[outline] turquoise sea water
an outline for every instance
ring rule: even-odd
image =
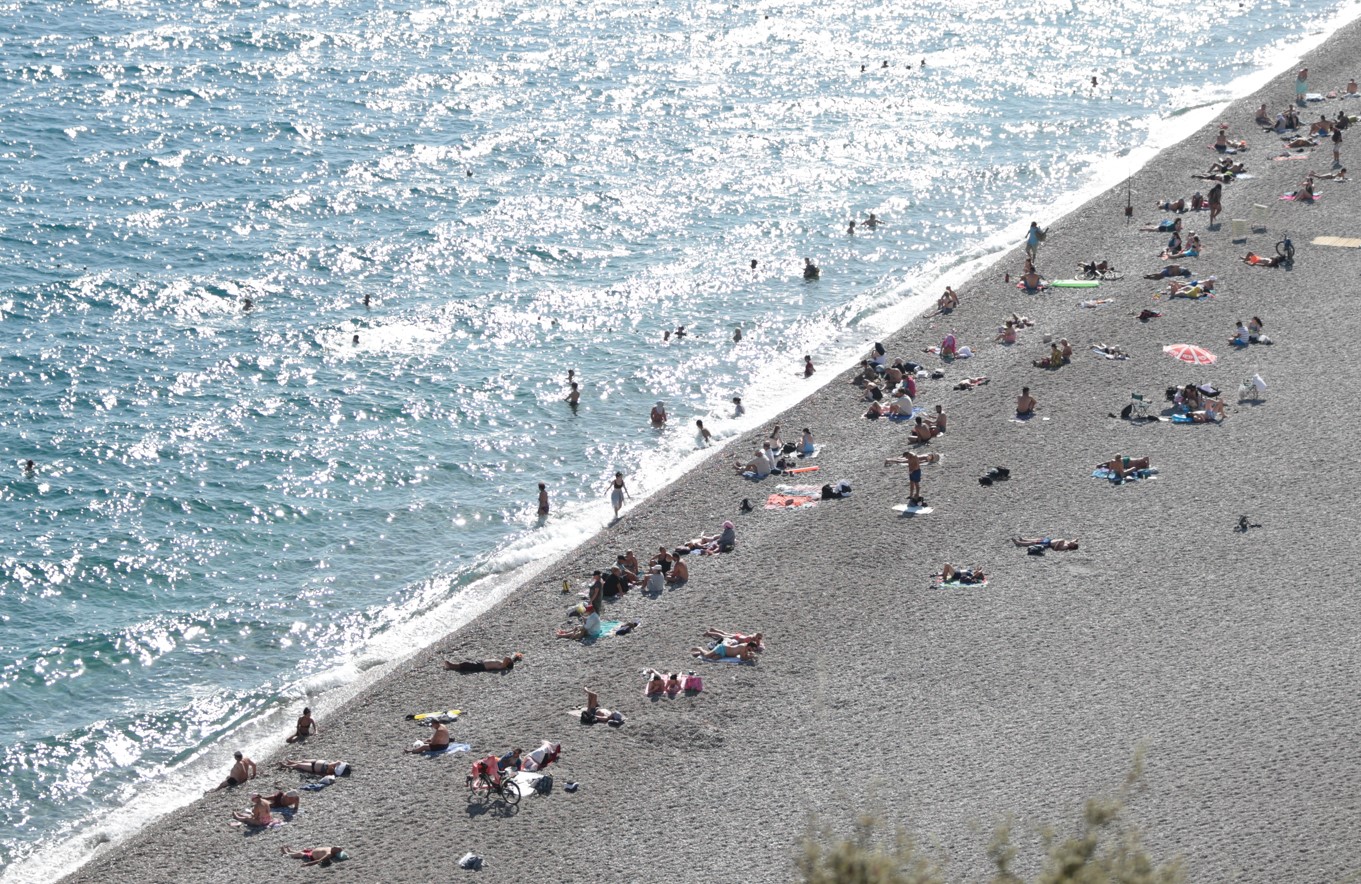
[[[695,455],[695,418],[724,439],[744,428],[727,403],[741,393],[756,419],[807,390],[798,376],[804,352],[829,369],[873,339],[887,310],[1073,190],[1113,173],[1165,118],[1227,96],[1225,84],[1289,57],[1297,43],[1328,28],[1334,5],[1318,0],[1201,10],[1183,3],[1047,2],[770,3],[278,2],[30,2],[0,2],[0,326],[5,334],[0,402],[0,859],[7,881],[44,880],[132,822],[119,808],[154,795],[167,804],[219,777],[239,729],[434,638],[520,566],[563,550],[606,523],[606,477],[623,469],[636,496],[661,485]],[[541,526],[533,517],[537,481],[549,485],[555,515]],[[654,400],[666,400],[673,427],[654,432],[645,419]],[[569,367],[584,383],[579,410],[562,403]],[[871,211],[886,225],[848,235],[847,222]],[[820,282],[800,280],[803,255],[823,265]],[[690,331],[683,342],[661,338],[680,323]]]

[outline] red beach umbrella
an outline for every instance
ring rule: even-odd
[[[1193,365],[1206,365],[1213,364],[1218,357],[1201,347],[1189,344],[1174,344],[1163,347],[1163,352],[1168,354],[1177,359]]]

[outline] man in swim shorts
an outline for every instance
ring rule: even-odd
[[[1016,401],[1016,409],[1015,413],[1017,418],[1024,419],[1032,416],[1037,405],[1037,401],[1030,393],[1030,387],[1023,387],[1021,394]]]

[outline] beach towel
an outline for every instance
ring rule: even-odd
[[[1310,155],[1306,153],[1296,154],[1283,156],[1279,156],[1272,158],[1277,161],[1309,159]]]
[[[939,588],[986,588],[990,583],[986,579],[980,582],[968,583],[963,583],[956,581],[951,581],[947,582],[936,579],[933,585]]]
[[[1170,417],[1170,422],[1178,424],[1184,424],[1205,423],[1203,424],[1219,423],[1219,421],[1204,421],[1198,422],[1188,415],[1182,414],[1175,414]]]
[[[922,416],[926,413],[926,409],[921,406],[914,406],[910,415],[892,414],[885,414],[884,416],[891,420],[900,421],[904,421],[911,420],[918,416]]]
[[[1321,199],[1322,194],[1316,192],[1311,200],[1297,198],[1296,194],[1292,193],[1281,195],[1280,199],[1287,201],[1297,201],[1306,203],[1311,202],[1315,202]]]
[[[595,638],[601,638],[613,635],[615,630],[622,625],[623,621],[611,621],[601,620],[595,630],[589,632],[590,637]]]
[[[547,779],[551,784],[551,779],[548,774],[522,770],[517,772],[510,778],[519,788],[522,796],[540,794],[540,783]]]
[[[817,505],[819,497],[815,492],[794,494],[788,493],[774,493],[768,496],[765,506],[766,509],[790,509],[809,508]]]
[[[744,660],[734,657],[727,657],[716,659],[704,657],[696,657],[698,661],[704,663],[724,663],[748,665],[755,665],[756,660]]]

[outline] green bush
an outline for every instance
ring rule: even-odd
[[[1143,758],[1140,750],[1122,787],[1113,796],[1088,799],[1077,833],[1064,837],[1050,825],[1039,832],[1045,852],[1043,867],[1033,884],[1180,884],[1184,879],[1180,858],[1159,865],[1144,849],[1138,829],[1121,817],[1142,776]],[[880,834],[885,827],[876,815],[868,814],[858,817],[851,837],[838,839],[827,831],[810,831],[804,839],[798,866],[804,884],[939,884],[946,880],[939,863],[920,849],[906,830],[896,829],[890,843]],[[1009,819],[996,826],[986,854],[995,872],[992,884],[1025,884],[1013,870],[1018,854],[1012,842],[1013,821]]]

